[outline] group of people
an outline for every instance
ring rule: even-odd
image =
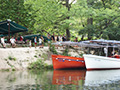
[[[10,40],[10,42],[13,48],[16,47],[16,43],[15,43],[16,41],[13,36]],[[1,39],[1,45],[4,47],[2,48],[6,48],[5,38],[4,35]]]
[[[37,46],[37,41],[39,44],[39,48],[43,48],[44,46],[44,39],[41,35],[41,37],[37,39],[37,37],[34,38],[34,43],[35,49]],[[32,45],[32,41],[30,39],[29,43],[30,49]]]
[[[44,38],[42,36],[38,39],[38,41],[36,36],[34,39],[35,49],[37,46],[37,41],[39,42],[39,47],[42,48],[43,48],[44,44]],[[15,37],[13,37],[9,40],[10,42],[12,47],[15,48],[16,46],[16,42],[17,40],[13,38]],[[6,47],[5,37],[3,36],[1,39],[1,44],[3,48],[7,48]],[[31,49],[32,44],[32,40],[29,40],[29,45]],[[20,36],[20,41],[23,41],[23,37]]]
[[[54,42],[61,41],[59,42],[66,41],[66,37],[63,33],[63,37],[61,34],[60,36],[56,35],[53,33],[53,35],[50,35],[49,32],[47,36],[48,40],[48,43],[50,43],[50,41]],[[38,42],[39,44],[39,48],[43,48],[44,46],[44,40],[43,36],[40,36],[40,38],[34,37],[34,45],[36,49]],[[32,42],[33,41],[29,40],[29,45],[31,49],[32,43]]]
[[[53,41],[51,42],[57,42],[58,41],[63,42],[61,41],[66,41],[66,37],[63,33],[63,35],[64,36],[60,35],[59,36],[54,34],[54,32],[52,36],[50,36],[49,32],[48,34],[48,39],[51,40]],[[49,42],[49,41],[48,40],[48,42]]]
[[[50,41],[55,42],[59,42],[66,41],[66,37],[63,33],[63,35],[55,35],[53,32],[53,35],[50,35],[49,32],[47,36],[48,40],[48,46],[50,42]],[[32,41],[33,40],[29,40],[29,45],[30,49],[32,46],[32,42],[34,41],[34,45],[36,49],[38,42],[39,44],[39,48],[43,48],[44,46],[44,40],[43,36],[38,37],[40,38],[34,37],[34,40]],[[12,47],[16,47],[16,43],[17,39],[15,37],[15,40],[13,36],[10,40],[9,40],[12,46]],[[5,38],[4,35],[1,39],[1,45],[4,47],[2,48],[6,48]],[[23,41],[23,37],[21,35],[20,37],[20,41]],[[77,36],[74,41],[77,42],[78,41]]]
[[[66,41],[66,37],[63,33],[63,37],[62,35],[55,35],[54,32],[52,36],[50,36],[49,32],[47,37],[49,37],[47,38],[53,41],[51,42],[55,42],[60,41],[58,42]],[[78,37],[75,37],[76,38],[72,41],[77,42],[78,42]]]

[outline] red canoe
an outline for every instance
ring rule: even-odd
[[[54,70],[53,74],[53,78],[52,83],[54,85],[66,85],[70,84],[77,85],[81,83],[79,82],[84,82],[85,78],[86,72],[85,70]]]
[[[85,68],[85,63],[84,58],[72,57],[68,56],[56,55],[52,55],[53,68],[56,69],[68,69],[81,68]]]

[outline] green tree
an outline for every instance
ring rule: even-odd
[[[30,4],[24,5],[24,1],[26,0],[0,0],[0,12],[1,10],[0,17],[1,15],[0,20],[0,21],[7,20],[7,19],[11,19],[12,21],[16,21],[15,22],[28,28],[31,28],[33,23],[33,21],[32,21],[34,16],[29,13],[29,11],[33,10],[32,9]]]
[[[75,18],[75,20],[77,16],[79,19],[79,20],[76,26],[77,27],[78,27],[80,35],[84,36],[82,37],[82,40],[85,35],[87,35],[88,39],[100,38],[111,39],[111,35],[112,37],[112,39],[116,39],[114,38],[116,34],[114,33],[118,30],[117,35],[119,35],[119,30],[118,26],[119,28],[119,22],[118,24],[119,20],[120,12],[119,5],[120,7],[119,0],[116,1],[112,0],[106,0],[108,1],[100,0],[80,0],[77,4]],[[78,24],[79,23],[80,26],[77,26]],[[116,31],[113,30],[117,29],[116,30]],[[114,25],[114,29],[113,27]]]

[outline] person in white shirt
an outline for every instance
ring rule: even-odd
[[[29,40],[29,46],[31,49],[32,44],[31,40]]]
[[[42,38],[39,38],[39,48],[43,47],[42,46]]]
[[[16,41],[13,36],[10,40],[10,41],[12,45],[12,47],[16,47],[16,43],[15,43]]]
[[[5,38],[4,35],[1,39],[1,43],[4,49],[5,47],[6,49],[6,45],[4,39]]]
[[[39,39],[39,48],[43,48],[44,40],[45,39],[41,36]]]
[[[63,41],[62,36],[61,34],[59,37],[59,42],[61,42]],[[62,47],[62,44],[60,43],[59,46]]]
[[[59,41],[62,42],[62,35],[59,36]]]
[[[55,42],[57,42],[57,35],[55,35]]]

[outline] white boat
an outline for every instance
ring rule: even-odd
[[[111,84],[115,82],[120,80],[120,69],[116,70],[104,70],[90,71],[86,71],[85,81],[84,85],[87,86],[98,86],[102,85]]]
[[[86,68],[88,70],[96,70],[109,69],[119,69],[120,67],[120,59],[118,58],[114,58],[102,56],[93,55],[89,54],[85,54],[83,55],[84,57]]]
[[[98,44],[103,45],[104,48],[106,48],[106,51],[103,52],[107,55],[103,56],[88,54],[84,54],[83,56],[85,61],[86,69],[89,70],[94,70],[109,69],[119,69],[120,67],[120,57],[118,56],[114,58],[110,57],[112,56],[108,57],[108,50],[107,49],[110,47],[112,47],[114,51],[114,46],[116,48],[120,47],[120,41],[110,40],[91,40],[90,42],[97,44],[100,43]]]

